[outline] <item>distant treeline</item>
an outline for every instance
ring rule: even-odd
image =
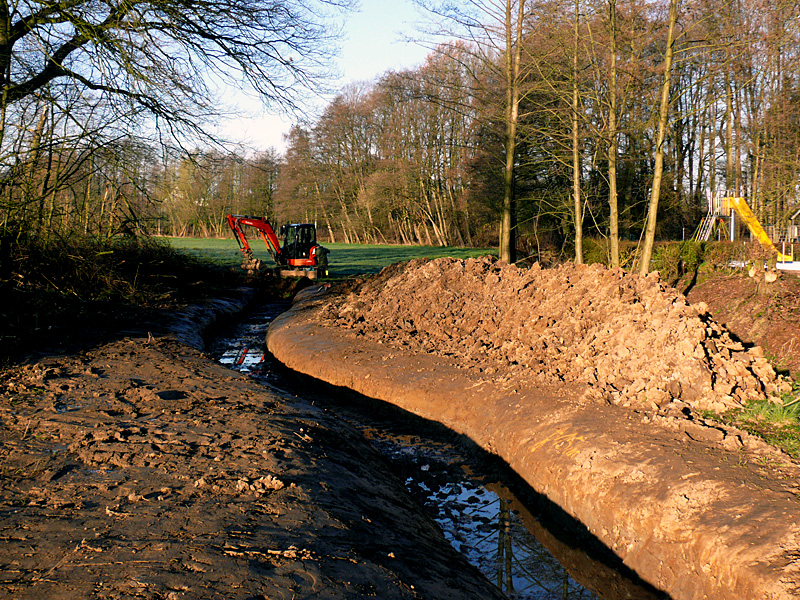
[[[510,53],[489,43],[502,38],[504,21],[483,23],[486,36],[453,36],[433,50],[425,63],[414,69],[386,73],[373,82],[352,85],[341,91],[311,126],[291,129],[285,154],[166,150],[128,135],[113,139],[75,135],[70,115],[33,98],[26,108],[7,114],[19,135],[4,138],[6,165],[0,187],[3,231],[66,235],[76,232],[102,236],[140,232],[200,236],[224,235],[224,215],[229,212],[265,215],[279,222],[316,221],[320,238],[338,242],[377,242],[488,246],[497,244],[509,147],[513,148],[514,231],[522,255],[548,251],[567,256],[574,252],[576,223],[587,237],[600,238],[618,230],[618,239],[637,241],[642,235],[652,192],[669,3],[634,0],[552,1],[525,4],[517,52],[515,143],[509,146],[508,84],[503,75]],[[705,212],[706,194],[717,192],[745,196],[763,223],[782,226],[796,209],[800,168],[800,31],[797,27],[798,2],[696,0],[683,3],[677,18],[656,239],[690,239]]]

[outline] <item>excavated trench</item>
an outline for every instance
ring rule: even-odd
[[[717,423],[710,415],[787,389],[789,383],[777,376],[759,348],[743,344],[712,318],[704,304],[693,305],[653,274],[643,277],[595,266],[564,265],[556,269],[520,269],[488,259],[441,259],[393,265],[345,295],[327,297],[323,287],[305,289],[293,307],[274,321],[267,334],[267,349],[287,367],[329,383],[389,402],[415,415],[438,422],[506,462],[528,485],[576,521],[644,580],[676,600],[787,599],[800,596],[800,466],[780,451],[743,431]]]
[[[574,600],[635,598],[645,600],[668,597],[644,583],[611,552],[596,542],[584,527],[533,490],[501,462],[461,436],[457,436],[437,423],[418,418],[395,407],[323,383],[290,371],[265,352],[264,337],[268,326],[275,317],[288,308],[288,304],[271,303],[254,308],[238,326],[224,333],[210,345],[210,353],[222,364],[254,377],[264,385],[299,395],[343,419],[359,430],[386,459],[394,475],[404,482],[410,493],[438,523],[451,545],[510,598],[519,600],[548,599]]]

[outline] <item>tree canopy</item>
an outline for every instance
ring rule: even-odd
[[[388,72],[356,95],[345,93],[335,99],[318,122],[291,137],[285,168],[306,180],[301,189],[314,191],[300,196],[279,182],[276,207],[286,218],[319,218],[345,240],[387,240],[450,244],[468,240],[504,248],[503,230],[508,228],[509,196],[514,200],[512,227],[521,253],[541,256],[544,248],[568,257],[576,249],[578,232],[608,240],[609,263],[630,267],[638,259],[646,270],[649,252],[622,251],[617,241],[655,240],[691,238],[706,210],[707,193],[747,196],[762,221],[784,236],[789,218],[800,206],[800,158],[796,142],[800,124],[800,37],[795,26],[798,1],[734,3],[706,0],[642,2],[638,0],[477,0],[459,4],[421,1],[453,28],[445,33],[456,37],[438,46],[423,66],[403,72]],[[294,165],[302,140],[304,157],[314,167],[303,171]],[[650,234],[644,235],[648,214],[652,214]],[[347,128],[357,115],[358,129]],[[358,153],[341,154],[352,146]]]
[[[0,107],[4,110],[33,96],[59,103],[64,93],[54,84],[67,81],[70,90],[79,90],[90,103],[102,103],[115,115],[134,119],[143,115],[174,127],[194,127],[219,111],[219,101],[209,84],[213,79],[234,82],[258,94],[267,104],[293,107],[301,91],[313,86],[326,71],[336,33],[331,27],[330,9],[346,5],[348,0],[191,0],[1,0],[0,5]]]
[[[127,222],[174,234],[217,234],[224,212],[256,210],[281,222],[316,221],[321,236],[334,241],[499,245],[502,221],[521,257],[590,256],[628,267],[650,268],[633,242],[643,239],[648,213],[653,217],[647,240],[690,239],[705,213],[708,193],[745,196],[769,231],[784,232],[800,205],[800,36],[797,28],[798,0],[731,2],[716,0],[479,0],[455,4],[432,0],[437,16],[449,20],[424,64],[341,89],[314,122],[296,126],[287,137],[287,153],[249,156],[200,147],[168,153],[136,135],[143,122],[191,131],[216,109],[208,78],[236,78],[268,100],[292,106],[300,89],[322,74],[330,36],[321,11],[335,10],[341,3],[256,5],[243,0],[112,5],[63,0],[65,5],[7,5],[3,161],[0,188],[3,228],[15,223],[112,235]],[[579,248],[582,235],[606,241],[607,257]]]

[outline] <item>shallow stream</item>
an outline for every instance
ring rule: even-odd
[[[440,426],[409,415],[398,409],[360,396],[343,394],[319,384],[308,386],[309,380],[290,373],[266,353],[264,340],[267,327],[272,319],[287,308],[288,304],[272,303],[257,307],[236,327],[220,336],[211,346],[211,353],[220,363],[255,377],[266,385],[298,395],[332,411],[358,429],[389,462],[395,474],[404,481],[408,490],[439,524],[450,543],[512,600],[658,599],[664,597],[641,582],[623,566],[617,557],[598,543],[584,528],[522,482],[498,460]]]

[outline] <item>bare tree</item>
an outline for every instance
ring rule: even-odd
[[[664,78],[669,3],[634,0],[551,0],[521,5],[500,0],[473,0],[456,4],[430,0],[442,20],[435,28],[450,40],[435,47],[424,67],[385,76],[357,102],[331,108],[309,132],[317,174],[293,208],[323,199],[334,228],[348,239],[391,239],[411,243],[496,243],[497,224],[509,199],[518,202],[518,228],[509,227],[541,257],[569,247],[574,226],[577,261],[584,226],[587,236],[636,237],[659,213],[657,234],[674,239],[688,237],[700,214],[703,189],[727,179],[755,199],[754,207],[777,224],[788,209],[798,206],[798,88],[796,67],[800,38],[784,17],[799,0],[788,0],[774,7],[764,0],[730,6],[721,0],[694,0],[680,11],[681,43],[677,48],[674,23],[668,86]],[[611,251],[612,263],[631,264],[630,245]],[[508,82],[518,84],[519,105],[514,129],[514,91]],[[512,156],[513,178],[505,170]],[[646,241],[653,243],[655,232],[651,227]],[[283,171],[302,173],[303,165]]]
[[[575,262],[583,265],[583,214],[581,194],[581,184],[582,176],[581,167],[579,119],[580,105],[578,62],[580,14],[580,0],[574,0],[573,42],[572,71],[572,112],[571,116],[572,136],[572,155],[573,163],[572,167],[573,187],[573,205],[575,228]]]
[[[655,150],[655,162],[650,202],[639,271],[639,275],[646,275],[649,271],[653,249],[657,219],[657,213],[662,181],[664,158],[664,143],[669,116],[670,103],[670,88],[675,40],[675,29],[679,11],[678,0],[670,0],[669,7],[667,42],[664,61],[664,74],[660,98],[658,128]]]
[[[616,0],[608,0],[609,18],[608,23],[610,39],[610,56],[608,78],[608,150],[609,218],[609,231],[611,262],[612,267],[619,267],[620,263],[619,248],[619,218],[617,178],[618,141],[619,137],[617,121],[618,105],[617,78],[617,9]]]
[[[25,222],[32,214],[41,227],[46,218],[46,204],[54,199],[59,186],[75,186],[74,177],[55,176],[52,158],[70,151],[89,156],[96,150],[123,148],[119,140],[139,138],[166,145],[215,141],[208,128],[225,112],[225,101],[218,97],[217,84],[235,83],[274,109],[290,110],[298,106],[305,91],[318,90],[328,75],[328,60],[335,48],[335,14],[352,0],[201,0],[190,2],[179,0],[55,0],[51,2],[0,0],[0,212],[0,223]],[[21,196],[19,183],[23,175],[27,186]],[[78,169],[72,175],[92,173]]]
[[[489,79],[501,87],[503,100],[502,107],[503,145],[502,168],[502,210],[499,235],[499,249],[500,259],[509,262],[516,262],[516,175],[519,113],[521,102],[525,94],[522,84],[527,75],[522,71],[524,42],[526,34],[526,0],[469,0],[460,5],[436,0],[416,0],[430,14],[441,19],[436,28],[436,34],[467,41],[468,46],[490,75]]]
[[[201,0],[189,3],[178,0],[111,0],[100,3],[84,0],[63,0],[45,3],[28,0],[12,3],[2,0],[0,6],[0,105],[3,115],[7,108],[57,80],[68,79],[75,86],[102,98],[120,114],[149,116],[168,127],[196,128],[203,120],[219,112],[209,83],[213,77],[227,82],[235,78],[269,103],[293,107],[301,90],[315,84],[324,73],[332,49],[333,33],[321,20],[326,8],[346,6],[349,0],[317,0],[309,3],[295,0]]]
[[[500,259],[513,264],[516,260],[516,251],[515,218],[516,214],[515,175],[517,132],[521,94],[520,63],[525,12],[525,0],[516,0],[516,16],[513,11],[514,5],[513,0],[505,0],[505,44],[503,56],[506,100],[505,107],[505,161],[503,183],[503,211],[500,232]]]

